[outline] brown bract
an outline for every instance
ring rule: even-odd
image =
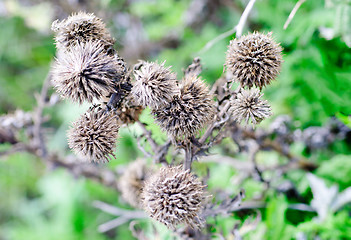
[[[67,134],[69,147],[73,150],[76,155],[90,162],[108,162],[113,157],[115,157],[114,153],[119,127],[117,123],[116,116],[111,112],[106,112],[102,109],[98,107],[92,107],[75,122],[72,125]]]
[[[177,167],[162,167],[159,172],[150,178],[145,184],[143,192],[143,204],[146,211],[152,218],[166,225],[168,228],[175,229],[178,224],[186,224],[193,228],[200,228],[203,222],[199,215],[202,210],[203,204],[208,197],[204,190],[205,186],[191,173],[182,169],[182,165]]]
[[[244,120],[248,124],[250,120],[253,125],[254,125],[260,122],[264,119],[272,115],[271,108],[268,104],[267,100],[262,100],[261,97],[263,96],[258,89],[254,89],[248,90],[241,89],[241,92],[238,93],[237,98],[230,102],[231,106],[229,110],[231,112],[233,119],[240,123]]]
[[[161,107],[170,101],[171,101],[172,97],[179,92],[179,88],[176,79],[176,75],[170,71],[170,67],[164,67],[164,63],[160,64],[149,62],[144,62],[140,64],[139,69],[135,70],[134,74],[136,81],[133,86],[131,93],[136,102],[144,107],[148,106],[153,109],[156,109]]]
[[[213,118],[215,111],[214,102],[205,83],[201,79],[194,75],[190,75],[184,79],[180,89],[180,94],[174,96],[171,101],[163,107],[153,111],[157,124],[172,137],[176,139],[183,139],[191,137],[207,124]]]
[[[99,99],[112,93],[115,92],[116,83],[123,79],[125,72],[125,65],[120,61],[124,61],[114,56],[108,55],[101,44],[98,42],[87,42],[85,43],[80,43],[70,48],[66,51],[59,51],[51,72],[53,84],[55,88],[62,98],[69,99],[80,104],[86,101],[91,103],[94,98]]]
[[[234,80],[240,83],[242,87],[246,87],[250,88],[255,86],[261,89],[267,85],[276,78],[280,71],[282,60],[282,47],[272,39],[272,33],[264,34],[256,32],[230,41],[226,55],[226,63],[225,63],[227,70],[234,75]]]
[[[93,13],[88,13],[80,12],[73,14],[66,19],[59,21],[57,20],[53,22],[52,26],[52,30],[56,33],[55,42],[58,49],[64,49],[76,44],[80,43],[84,43],[90,41],[99,41],[103,44],[105,49],[112,46],[115,41],[111,36],[102,20],[94,15]]]
[[[120,108],[118,108],[116,113],[118,117],[118,121],[120,125],[126,124],[127,125],[133,124],[134,123],[139,120],[139,117],[142,112],[145,109],[141,106],[136,104],[134,100],[129,95],[122,104]]]

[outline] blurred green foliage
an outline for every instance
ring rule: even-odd
[[[269,100],[276,115],[289,114],[302,128],[325,124],[331,116],[335,116],[350,127],[351,101],[351,70],[350,31],[351,1],[321,0],[306,1],[297,12],[288,28],[283,31],[283,26],[296,1],[258,0],[249,19],[249,30],[271,31],[284,48],[284,64],[278,80],[265,90],[265,98]],[[113,218],[90,206],[94,200],[101,200],[116,205],[128,207],[119,197],[116,192],[85,179],[76,179],[62,170],[49,171],[39,160],[27,154],[15,154],[0,160],[0,239],[28,240],[81,239],[132,239],[131,234],[126,224],[107,234],[99,234],[96,229],[98,225]],[[166,65],[171,65],[181,79],[183,68],[190,64],[194,56],[201,56],[204,68],[202,77],[211,84],[223,74],[226,45],[236,34],[218,42],[206,52],[200,52],[207,42],[233,27],[238,21],[247,1],[234,1],[236,8],[219,8],[216,13],[217,24],[209,21],[198,31],[184,26],[183,15],[188,8],[190,1],[167,0],[133,1],[125,11],[141,19],[149,39],[155,41],[162,39],[171,31],[179,36],[180,44],[176,49],[165,49],[152,59],[160,61],[167,60]],[[49,70],[55,51],[52,36],[37,31],[29,27],[24,19],[18,16],[0,17],[0,113],[7,113],[17,109],[32,110],[36,103],[33,93],[38,92]],[[330,214],[325,222],[316,222],[313,214],[290,210],[287,206],[297,200],[286,198],[278,194],[268,193],[265,198],[266,206],[262,211],[262,220],[255,228],[244,235],[244,239],[295,239],[303,232],[309,239],[351,239],[350,206],[334,214]],[[295,154],[303,154],[321,165],[315,172],[328,183],[336,184],[343,190],[351,185],[350,147],[345,142],[332,144],[329,149],[308,155],[298,143],[294,143],[292,149]],[[64,154],[68,154],[65,133],[70,124],[87,107],[61,102],[53,109],[45,109],[52,119],[47,124],[54,129],[48,140],[50,149]],[[240,188],[246,189],[246,200],[252,200],[265,186],[253,179],[245,180],[241,186],[233,186],[234,178],[240,173],[224,165],[209,164],[211,175],[208,184],[210,191],[221,189],[235,195]],[[136,127],[128,127],[122,131],[117,150],[117,159],[108,164],[110,168],[119,167],[141,156],[134,137],[141,130]],[[222,231],[229,237],[234,224],[242,224],[246,218],[234,215],[224,218],[208,219],[216,228],[210,230],[215,234]],[[310,201],[313,197],[303,170],[295,170],[287,173],[283,178],[292,181],[303,196]],[[117,11],[127,1],[107,0],[102,2],[103,11]],[[158,142],[163,143],[167,137],[154,125],[149,127]],[[171,238],[170,232],[161,225],[155,224],[162,240]],[[154,229],[150,222],[139,222],[148,236],[152,238]],[[284,160],[272,155],[261,155],[257,161],[279,162]],[[153,123],[150,113],[147,109],[142,116],[142,122]],[[329,39],[326,35],[326,30],[332,30],[335,34]],[[201,163],[195,168],[201,176]],[[237,156],[245,161],[246,156]]]

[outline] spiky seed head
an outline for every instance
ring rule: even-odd
[[[77,156],[90,162],[96,162],[100,163],[107,162],[113,157],[115,158],[114,151],[118,135],[119,127],[117,123],[116,117],[112,111],[107,112],[99,107],[93,106],[75,122],[74,122],[72,127],[69,129],[67,134],[68,138],[68,144]]]
[[[254,89],[248,90],[241,89],[241,92],[238,93],[237,97],[230,102],[231,106],[229,110],[231,112],[233,119],[240,123],[244,120],[248,124],[250,120],[253,125],[260,123],[264,119],[272,115],[271,108],[266,100],[262,100],[261,97],[263,96],[258,89]]]
[[[213,118],[215,111],[215,105],[209,90],[204,82],[200,78],[195,75],[190,75],[183,80],[180,89],[180,94],[174,96],[170,102],[162,108],[153,111],[157,124],[171,136],[175,139],[185,139],[190,137],[197,133],[202,128]]]
[[[66,19],[59,21],[57,20],[52,23],[52,29],[56,34],[55,41],[58,49],[64,49],[76,44],[80,43],[84,43],[90,41],[101,41],[106,49],[107,48],[112,47],[115,41],[111,36],[102,20],[94,15],[93,13],[88,13],[80,12],[78,13],[74,13]]]
[[[132,206],[138,208],[142,208],[141,194],[144,186],[145,181],[151,176],[152,170],[147,167],[146,161],[142,159],[139,159],[129,164],[119,181],[119,189],[121,192],[123,199],[128,202]]]
[[[55,88],[62,98],[67,98],[75,102],[82,103],[85,101],[92,102],[94,98],[99,99],[112,93],[115,92],[116,83],[124,77],[125,71],[125,67],[121,61],[123,61],[114,56],[107,54],[100,42],[87,42],[85,43],[80,43],[71,47],[66,51],[59,51],[51,73],[53,84]]]
[[[143,204],[146,211],[150,217],[164,224],[171,229],[175,229],[178,224],[185,224],[193,228],[199,228],[203,224],[203,220],[200,217],[203,205],[208,197],[205,191],[205,187],[189,170],[185,171],[182,169],[182,165],[177,167],[163,167],[146,182],[143,191]]]
[[[172,97],[179,92],[179,88],[177,84],[176,75],[170,71],[170,67],[165,68],[164,63],[160,64],[155,63],[151,62],[143,62],[139,67],[139,68],[134,71],[134,75],[136,80],[132,89],[131,93],[138,104],[146,107],[148,106],[153,109],[157,109],[171,101]]]
[[[239,82],[241,86],[251,88],[255,86],[261,89],[267,85],[268,85],[276,78],[280,71],[282,60],[282,47],[272,39],[272,33],[264,34],[255,32],[230,41],[226,55],[226,63],[225,63],[227,70],[234,75],[234,80]]]

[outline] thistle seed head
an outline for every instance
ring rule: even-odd
[[[130,163],[121,177],[119,181],[119,188],[122,194],[123,199],[128,202],[132,206],[138,208],[142,208],[141,194],[143,189],[145,180],[151,175],[151,170],[146,166],[146,160],[140,159]]]
[[[80,43],[70,48],[66,51],[59,51],[56,61],[53,66],[52,71],[52,80],[55,88],[62,98],[68,98],[75,102],[82,103],[85,101],[92,102],[94,98],[99,99],[112,93],[115,92],[116,83],[123,79],[126,70],[122,60],[114,56],[108,55],[101,44],[98,42],[88,42],[84,43]]]
[[[233,117],[233,119],[240,123],[244,120],[248,125],[250,118],[252,124],[255,125],[259,123],[264,119],[272,115],[271,108],[268,104],[267,100],[261,100],[262,95],[258,89],[254,89],[248,90],[241,89],[241,92],[238,93],[237,98],[231,101],[231,106],[229,110]]]
[[[202,128],[213,118],[215,111],[214,102],[205,83],[195,75],[191,75],[184,79],[180,90],[180,94],[174,96],[170,102],[162,108],[153,111],[157,124],[159,124],[162,129],[175,139],[185,139],[190,137],[197,133]]]
[[[92,13],[79,12],[73,14],[66,19],[62,20],[61,22],[57,20],[52,23],[52,29],[56,34],[55,40],[57,49],[64,49],[79,43],[84,43],[90,41],[101,41],[105,48],[112,47],[115,41],[114,40],[109,33],[105,25],[101,19],[97,17]]]
[[[160,64],[148,62],[143,62],[145,63],[140,64],[138,69],[134,70],[134,74],[136,81],[132,89],[131,93],[138,104],[144,107],[148,106],[153,109],[157,109],[171,101],[172,97],[179,92],[179,88],[176,79],[176,75],[170,71],[170,67],[164,67],[164,63]]]
[[[75,154],[84,159],[90,162],[108,162],[113,156],[115,159],[114,151],[118,134],[119,127],[117,123],[116,116],[111,112],[107,112],[99,107],[95,106],[91,108],[77,120],[69,130],[67,134],[68,136],[68,144]]]
[[[242,87],[248,87],[249,89],[255,86],[261,89],[267,85],[276,78],[280,71],[282,60],[282,47],[272,39],[272,33],[264,34],[256,32],[230,41],[230,42],[226,56],[226,63],[225,63],[227,70],[234,75],[234,79],[240,83]]]
[[[182,169],[182,165],[177,167],[162,167],[157,174],[155,174],[146,181],[143,192],[143,204],[146,211],[152,218],[166,225],[168,228],[175,229],[178,224],[186,224],[193,228],[200,228],[203,222],[199,215],[202,210],[203,205],[208,197],[205,191],[205,187],[189,170],[185,171]]]

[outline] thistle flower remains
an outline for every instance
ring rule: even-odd
[[[272,39],[272,33],[264,34],[256,32],[231,41],[228,47],[228,50],[226,56],[226,69],[234,75],[234,80],[240,83],[242,87],[246,87],[251,88],[255,86],[261,89],[267,85],[268,85],[276,78],[280,71],[282,60],[282,56],[281,54],[282,50],[281,46]]]
[[[170,67],[164,67],[164,63],[160,64],[148,62],[144,62],[140,64],[139,69],[134,70],[134,74],[136,81],[132,89],[131,93],[138,104],[147,107],[148,106],[153,109],[157,109],[171,101],[172,97],[179,92],[175,74],[170,71]]]
[[[254,89],[248,90],[241,89],[241,92],[238,93],[237,98],[231,101],[231,106],[229,110],[231,112],[233,119],[240,123],[244,120],[248,124],[250,119],[253,125],[260,123],[264,119],[272,115],[271,109],[268,104],[267,100],[262,100],[261,97],[263,96],[258,89]]]
[[[115,41],[111,36],[102,20],[94,15],[93,13],[88,13],[80,12],[73,14],[66,19],[62,20],[61,22],[57,20],[52,23],[52,30],[56,33],[55,42],[58,49],[65,49],[71,46],[73,46],[79,43],[85,43],[89,41],[101,41],[105,48],[112,47]]]
[[[116,116],[111,112],[107,113],[99,107],[94,106],[87,111],[80,119],[73,123],[73,127],[68,130],[68,144],[75,154],[90,162],[96,162],[100,163],[107,162],[113,157],[115,158],[114,151],[118,134],[119,127],[117,123]]]
[[[195,134],[209,122],[213,118],[215,110],[214,102],[205,83],[195,75],[191,75],[184,79],[180,89],[180,94],[174,96],[170,102],[162,108],[153,111],[157,124],[172,137],[176,139],[179,138],[188,138]]]
[[[87,42],[85,43],[80,43],[70,48],[66,51],[58,51],[58,55],[55,63],[52,69],[52,80],[55,88],[62,98],[68,98],[75,102],[82,103],[85,101],[92,102],[94,98],[99,99],[112,93],[115,92],[116,83],[120,81],[124,77],[125,71],[124,64],[119,63],[122,60],[108,54],[104,49],[102,44],[98,42]]]
[[[166,225],[168,228],[175,229],[178,224],[185,224],[193,228],[197,228],[201,226],[203,222],[199,215],[201,212],[203,204],[208,197],[204,189],[205,187],[191,172],[182,170],[182,166],[176,167],[164,167],[160,169],[158,173],[151,177],[146,183],[143,192],[143,204],[146,211],[152,218]]]

